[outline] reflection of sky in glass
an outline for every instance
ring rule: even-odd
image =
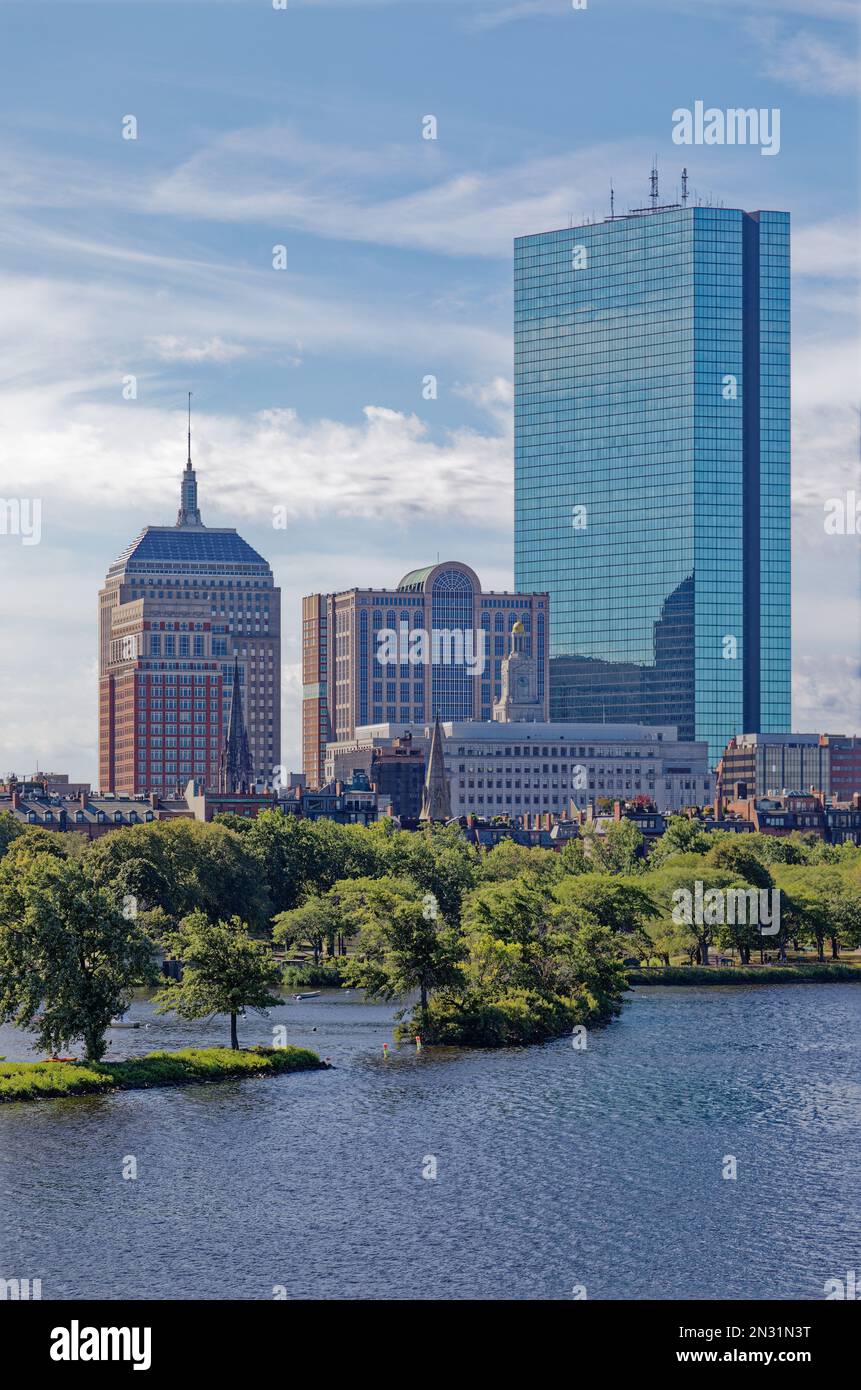
[[[677,723],[683,736],[707,738],[716,757],[730,733],[750,728],[789,728],[788,216],[760,213],[761,223],[737,210],[691,207],[522,238],[515,242],[516,586],[551,591],[551,712],[554,717]],[[586,265],[574,270],[573,247],[584,247]],[[585,508],[585,527],[573,525],[573,508]]]

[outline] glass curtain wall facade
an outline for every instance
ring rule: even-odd
[[[515,586],[550,591],[550,718],[677,725],[680,738],[706,740],[715,761],[733,732],[790,729],[789,483],[789,221],[787,213],[673,206],[515,241]]]
[[[452,631],[463,633],[473,630],[474,590],[468,576],[461,571],[448,569],[439,571],[432,582],[431,597],[431,632]],[[467,719],[474,715],[474,673],[462,663],[436,664],[432,665],[432,701],[434,714],[447,710],[456,711],[448,718]]]

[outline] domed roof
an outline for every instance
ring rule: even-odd
[[[521,620],[517,620],[510,631],[515,634],[521,635],[525,633],[525,628]]]

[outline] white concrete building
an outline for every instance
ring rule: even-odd
[[[661,813],[712,802],[714,795],[714,776],[709,766],[706,742],[678,742],[676,728],[621,724],[453,721],[441,723],[445,762],[450,781],[452,815],[458,816],[471,812],[484,816],[546,813],[570,815],[572,807],[583,809],[601,797],[623,800],[642,794],[651,798]],[[410,732],[415,746],[429,748],[431,725],[381,723],[357,728],[354,738],[327,746],[325,760],[327,781],[348,778],[354,768],[370,767],[371,752]]]

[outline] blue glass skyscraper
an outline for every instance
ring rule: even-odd
[[[550,591],[550,718],[676,724],[681,737],[707,740],[714,759],[734,732],[782,732],[790,729],[790,436],[789,214],[673,205],[519,239],[515,243],[515,581],[517,589]]]

